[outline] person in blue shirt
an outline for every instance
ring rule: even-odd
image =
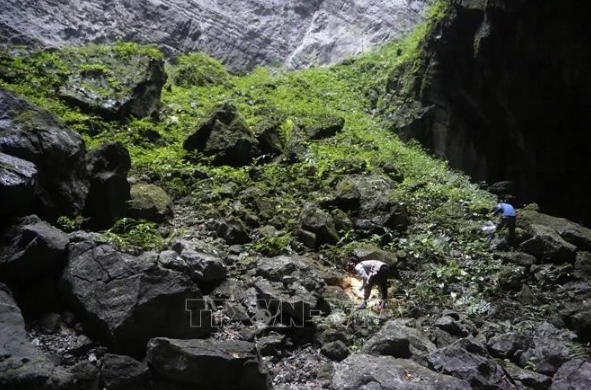
[[[507,243],[509,246],[513,246],[515,238],[516,218],[516,214],[515,210],[513,206],[507,203],[499,203],[492,209],[491,216],[500,215],[499,220],[496,227],[497,232],[506,227],[508,231]]]

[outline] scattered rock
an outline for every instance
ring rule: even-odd
[[[147,362],[157,372],[175,382],[196,385],[201,389],[238,390],[242,389],[255,390],[265,390],[270,388],[270,381],[266,373],[262,371],[254,344],[245,341],[233,340],[179,340],[164,338],[154,338],[149,341],[147,351]]]
[[[382,389],[386,387],[403,390],[442,390],[447,389],[462,390],[471,388],[469,382],[436,372],[428,369],[411,360],[405,359],[397,359],[390,356],[377,356],[361,354],[353,354],[341,362],[336,364],[331,383],[332,389],[347,390]]]
[[[328,358],[335,361],[341,361],[346,358],[349,354],[349,350],[343,341],[339,340],[331,342],[326,344],[321,347],[321,353]]]

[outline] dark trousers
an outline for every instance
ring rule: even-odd
[[[502,216],[497,226],[497,231],[499,231],[503,228],[507,227],[508,233],[507,244],[511,246],[513,245],[515,240],[516,218],[515,216]]]
[[[369,279],[364,289],[364,300],[367,301],[371,294],[372,286],[377,285],[380,291],[382,301],[387,299],[387,287],[388,289],[387,281],[390,273],[388,265],[383,265],[377,273]]]

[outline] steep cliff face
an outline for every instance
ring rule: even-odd
[[[105,42],[121,39],[161,45],[170,52],[203,51],[224,61],[231,70],[248,69],[261,64],[287,65],[295,68],[338,61],[350,55],[365,51],[387,39],[395,38],[408,31],[420,21],[426,0],[248,0],[244,1],[226,0],[91,0],[44,0],[34,1],[4,0],[0,12],[0,32],[3,39],[18,42],[37,40],[46,45],[77,44],[90,41]]]
[[[591,29],[581,3],[575,0],[555,1],[523,0],[510,2],[498,0],[455,1],[445,18],[436,25],[420,59],[409,66],[404,74],[389,86],[391,90],[405,88],[420,102],[420,118],[397,128],[407,138],[417,138],[437,154],[449,160],[453,166],[469,173],[473,178],[490,182],[505,180],[515,181],[517,202],[538,202],[546,212],[569,217],[576,221],[591,222],[591,206],[588,201],[591,184],[590,165],[587,156],[591,123],[591,56],[588,44],[591,37]]]

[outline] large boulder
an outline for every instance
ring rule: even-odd
[[[164,69],[164,60],[136,53],[131,50],[127,53],[115,49],[113,53],[101,55],[99,61],[95,64],[91,63],[97,59],[87,58],[80,52],[80,56],[71,55],[65,59],[70,62],[70,68],[79,70],[70,73],[68,78],[59,89],[58,96],[71,105],[79,107],[81,110],[99,115],[108,120],[125,120],[132,117],[141,118],[149,117],[157,114],[161,104],[161,91],[167,79],[167,75]]]
[[[28,161],[2,153],[0,153],[0,217],[5,220],[9,216],[26,214],[31,209],[35,195],[37,179],[37,170],[35,165]]]
[[[132,186],[130,192],[130,199],[128,203],[128,216],[135,219],[141,219],[156,222],[162,222],[173,217],[173,202],[170,196],[160,187],[153,184],[141,183],[137,183]]]
[[[405,359],[399,359],[389,356],[377,356],[361,354],[353,354],[341,362],[336,364],[334,374],[331,381],[332,389],[337,390],[362,390],[377,389],[420,390],[467,390],[471,388],[470,384],[466,381],[432,371],[411,360]]]
[[[147,342],[151,337],[199,338],[209,334],[211,321],[204,317],[205,304],[199,288],[186,276],[178,272],[160,268],[154,259],[147,257],[136,257],[119,252],[109,244],[99,244],[89,241],[76,242],[69,246],[69,261],[62,278],[62,290],[67,302],[71,304],[76,312],[87,320],[85,325],[89,333],[102,340],[116,352],[138,356],[142,355]]]
[[[184,261],[187,266],[188,270],[187,276],[196,282],[218,282],[226,278],[228,270],[225,264],[221,258],[213,254],[207,253],[196,248],[184,248],[180,253],[180,258]]]
[[[562,238],[569,243],[574,245],[580,249],[590,251],[591,249],[591,229],[566,219],[552,216],[547,214],[541,213],[535,210],[524,209],[519,211],[519,215],[516,221],[517,226],[529,232],[533,231],[535,225],[541,225],[546,227],[557,233]]]
[[[524,366],[530,363],[535,363],[535,372],[551,376],[558,370],[561,365],[570,359],[571,353],[568,344],[576,340],[576,335],[571,332],[557,329],[554,325],[545,322],[531,324],[534,328],[528,343],[528,348],[519,355],[519,365]]]
[[[47,388],[54,370],[53,364],[27,338],[24,319],[8,288],[0,283],[0,387],[4,389],[24,390],[29,389],[42,389]]]
[[[244,119],[233,105],[229,103],[224,103],[213,110],[205,121],[199,125],[197,129],[184,141],[183,146],[186,151],[198,151],[205,155],[214,157],[213,163],[219,165],[228,165],[237,167],[246,165],[250,163],[252,159],[260,154],[260,149],[259,144],[253,133]]]
[[[332,216],[327,212],[319,208],[312,206],[307,206],[302,211],[299,217],[300,224],[302,230],[313,234],[313,240],[311,241],[313,248],[311,249],[316,249],[320,246],[326,244],[336,244],[339,240],[339,236],[336,230]]]
[[[397,358],[412,359],[418,363],[426,367],[428,365],[426,358],[428,354],[436,350],[436,346],[432,343],[426,335],[418,329],[407,326],[408,320],[400,319],[389,320],[375,335],[366,341],[361,350],[363,353],[380,356],[380,355],[391,356]]]
[[[429,354],[428,359],[431,368],[438,372],[448,374],[466,381],[474,387],[499,386],[507,385],[504,370],[488,357],[487,347],[475,339],[471,338],[464,338],[457,341],[446,347],[434,351]]]
[[[269,377],[262,371],[254,343],[236,340],[178,340],[160,337],[149,340],[147,351],[147,363],[158,373],[175,382],[192,385],[204,390],[265,390],[271,388]]]
[[[126,215],[128,206],[128,202],[131,198],[130,193],[130,186],[127,180],[127,174],[131,166],[131,159],[127,148],[119,142],[111,142],[87,153],[87,168],[90,178],[90,186],[83,214],[89,218],[88,226],[98,230],[110,227],[115,220]]]
[[[67,261],[66,249],[70,238],[62,231],[41,220],[36,216],[32,215],[20,219],[0,237],[0,282],[6,283],[13,291],[17,300],[27,319],[33,318],[57,308],[59,304],[58,282]]]
[[[565,241],[559,234],[549,227],[542,225],[534,224],[530,225],[532,237],[523,242],[519,246],[519,250],[526,253],[530,254],[543,261],[560,262],[574,262],[577,248],[573,245]]]
[[[589,361],[585,361],[581,359],[574,359],[562,365],[554,376],[550,390],[569,390],[588,389],[591,385],[591,364]]]
[[[52,115],[45,111],[37,108],[28,102],[7,91],[0,90],[0,115],[3,119],[0,123],[0,152],[28,161],[36,166],[37,174],[37,183],[33,209],[27,211],[38,215],[49,222],[53,222],[60,216],[64,215],[69,216],[78,215],[83,209],[88,188],[86,166],[86,150],[84,142],[80,135],[67,128]]]
[[[129,356],[106,353],[102,360],[102,365],[100,369],[100,381],[103,386],[110,390],[139,390],[145,388],[145,382],[147,378],[149,370],[147,364],[136,360]]]

